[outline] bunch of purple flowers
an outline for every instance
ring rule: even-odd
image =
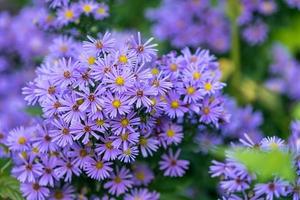
[[[184,49],[181,55],[172,52],[160,58],[156,56],[156,44],[152,44],[153,37],[143,43],[140,35],[121,41],[114,38],[108,32],[98,38],[88,36],[88,40],[77,46],[73,54],[59,59],[55,56],[49,55],[45,61],[36,71],[37,77],[22,90],[26,100],[29,104],[37,104],[42,108],[44,120],[40,125],[25,128],[21,127],[11,131],[6,141],[13,155],[15,162],[13,173],[22,184],[21,189],[25,197],[29,199],[44,199],[49,197],[53,190],[66,182],[72,182],[74,176],[85,176],[103,182],[102,186],[108,194],[122,197],[127,200],[141,196],[148,200],[158,199],[158,194],[150,192],[145,188],[154,178],[149,165],[138,165],[137,158],[152,156],[161,146],[165,150],[158,167],[164,172],[164,176],[177,177],[183,176],[189,165],[188,161],[180,159],[180,149],[174,151],[174,146],[178,146],[182,142],[184,135],[183,125],[186,119],[195,121],[202,124],[217,126],[228,118],[227,114],[224,110],[221,91],[224,86],[220,81],[220,71],[214,57],[208,51],[198,49],[193,55],[189,49]]]
[[[208,151],[212,150],[218,145],[226,144],[229,141],[237,140],[243,137],[243,135],[245,132],[252,141],[258,142],[262,138],[262,134],[260,130],[260,126],[261,126],[263,122],[263,118],[262,113],[258,111],[254,111],[254,110],[250,104],[244,107],[239,106],[236,101],[232,98],[225,96],[223,99],[225,109],[228,114],[228,119],[225,120],[230,122],[229,123],[225,123],[220,126],[219,129],[215,129],[211,130],[204,126],[200,125],[198,129],[198,132],[195,137],[195,141],[198,147],[198,150],[203,153],[207,153]]]
[[[191,46],[196,47],[200,45],[211,49],[216,52],[221,53],[227,52],[230,48],[230,23],[226,14],[228,6],[228,1],[223,0],[213,3],[209,0],[189,0],[185,1],[175,0],[164,0],[160,7],[155,9],[149,10],[148,17],[154,24],[152,30],[155,36],[162,40],[170,40],[171,44],[177,47]],[[262,44],[266,40],[268,33],[268,26],[263,21],[262,16],[269,16],[276,12],[277,8],[276,2],[272,0],[263,0],[255,1],[244,0],[235,2],[235,5],[241,7],[240,14],[237,19],[238,24],[242,30],[242,35],[246,42],[252,45]]]
[[[270,67],[270,71],[273,76],[273,78],[271,78],[266,82],[266,86],[270,89],[276,92],[287,95],[290,99],[295,100],[299,100],[300,98],[300,88],[299,84],[294,84],[299,80],[300,72],[300,65],[297,60],[293,58],[285,47],[281,45],[278,44],[273,47],[272,55],[273,53],[273,62]]]
[[[104,3],[100,3],[95,0],[81,0],[77,1],[69,0],[48,0],[39,2],[40,8],[38,13],[37,22],[39,26],[46,30],[56,29],[60,29],[70,24],[79,23],[81,16],[93,17],[93,19],[98,20],[102,20],[109,16],[109,7]]]
[[[268,182],[260,183],[257,179],[257,174],[250,173],[245,165],[240,162],[229,152],[226,154],[226,158],[224,162],[214,161],[210,169],[211,177],[220,177],[220,192],[223,196],[223,199],[234,200],[250,199],[253,200],[264,199],[269,200],[285,198],[290,198],[294,200],[300,200],[299,182],[300,184],[299,173],[300,168],[299,161],[299,151],[300,121],[294,121],[291,126],[292,133],[288,143],[281,139],[275,136],[271,137],[266,137],[257,143],[250,139],[246,133],[244,139],[240,139],[241,144],[238,144],[246,148],[254,149],[258,149],[262,151],[278,150],[284,152],[290,151],[293,155],[295,168],[298,174],[296,180],[292,182],[286,181],[279,177],[274,177],[274,179]]]

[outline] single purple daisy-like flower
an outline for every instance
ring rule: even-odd
[[[130,113],[126,115],[119,116],[111,121],[111,128],[114,135],[126,134],[124,133],[129,132],[133,133],[136,132],[136,128],[140,123],[140,118],[135,116],[136,114],[133,112]]]
[[[103,158],[103,160],[107,160],[107,161],[111,160],[115,160],[117,157],[121,152],[119,149],[114,147],[112,143],[113,143],[113,140],[111,139],[106,135],[104,137],[100,136],[100,143],[96,145],[96,150],[95,148],[96,153],[100,156],[101,154]]]
[[[12,129],[14,130],[10,131],[7,139],[7,142],[9,149],[16,151],[23,151],[28,149],[29,147],[30,138],[30,134],[28,134],[28,131],[30,131],[23,128],[25,127],[19,127],[21,128]]]
[[[96,55],[97,55],[103,52],[109,52],[113,49],[115,44],[115,40],[111,38],[111,33],[108,32],[107,31],[101,39],[96,39],[90,36],[88,36],[88,40],[90,41],[84,41],[83,44],[83,49],[89,53]]]
[[[107,73],[105,78],[103,79],[103,83],[106,83],[108,88],[110,89],[110,91],[119,93],[120,94],[128,91],[129,88],[132,87],[134,83],[134,79],[133,75],[130,70],[122,69],[124,70],[122,70],[118,68],[112,68],[112,70],[108,73]]]
[[[169,92],[166,100],[167,100],[166,110],[165,111],[168,116],[172,118],[179,117],[183,117],[185,112],[189,111],[188,110],[180,99],[180,95],[174,91],[170,91],[172,92]]]
[[[88,16],[92,14],[97,7],[97,6],[96,2],[89,0],[82,0],[78,2],[78,7],[81,13],[82,13]]]
[[[152,153],[157,151],[159,147],[158,148],[159,143],[156,138],[150,136],[144,135],[142,136],[140,136],[139,141],[140,150],[142,154],[143,158],[144,157],[152,156],[154,154]]]
[[[126,149],[125,147],[122,152],[118,157],[119,160],[125,163],[129,163],[135,161],[135,159],[139,152],[137,146],[132,146],[128,145]]]
[[[144,164],[141,164],[139,163],[133,166],[133,177],[134,185],[140,186],[142,185],[146,186],[154,179],[154,175],[152,170],[150,169],[148,165]]]
[[[111,168],[112,162],[106,162],[98,158],[94,159],[91,159],[86,162],[84,168],[84,170],[88,176],[99,181],[103,180],[109,177],[111,172],[114,170]]]
[[[39,179],[39,184],[43,186],[48,186],[49,184],[52,188],[54,185],[54,181],[58,181],[58,178],[54,172],[55,167],[56,169],[57,163],[57,159],[54,157],[46,158],[48,157],[42,157],[43,173]]]
[[[66,184],[64,185],[50,190],[49,200],[71,200],[75,199],[75,190],[73,186]]]
[[[175,155],[171,149],[170,148],[168,154],[164,154],[162,157],[162,159],[159,163],[160,167],[161,168],[159,169],[164,171],[164,176],[176,177],[180,177],[184,175],[186,170],[188,169],[189,161],[183,160],[178,160],[180,154],[180,150],[178,149],[175,153]]]
[[[287,191],[286,190],[287,184],[288,186],[287,182],[277,179],[274,180],[274,181],[267,183],[260,184],[256,184],[254,189],[256,198],[257,197],[259,197],[263,195],[265,196],[266,200],[273,200],[275,196],[277,198],[279,198],[281,196],[286,196]]]
[[[151,61],[154,56],[155,58],[157,50],[155,47],[158,45],[156,44],[150,44],[153,40],[155,38],[150,38],[143,44],[141,39],[141,35],[139,31],[138,34],[137,40],[134,39],[136,38],[132,38],[131,43],[132,43],[132,47],[135,51],[137,55],[141,61]]]
[[[136,108],[139,108],[143,106],[148,107],[152,106],[152,102],[150,98],[152,96],[156,96],[158,92],[157,91],[153,86],[148,85],[144,83],[139,83],[137,82],[133,87],[129,89],[128,94],[131,96],[129,104],[134,104],[135,102]]]
[[[74,22],[78,19],[80,14],[78,10],[76,5],[74,4],[70,6],[66,6],[61,8],[57,11],[57,23],[61,26],[67,25],[68,24],[72,22]]]
[[[85,116],[85,114],[84,112],[80,110],[80,106],[83,102],[83,99],[78,99],[76,94],[74,93],[70,94],[72,95],[67,95],[63,98],[60,99],[60,101],[62,105],[59,109],[60,112],[62,112],[62,116],[63,120],[69,123],[79,122],[81,119],[83,120]]]
[[[39,163],[34,163],[34,159],[32,158],[31,158],[28,160],[22,159],[22,164],[18,166],[15,166],[12,170],[12,174],[16,176],[19,181],[23,183],[28,182],[32,183],[36,181],[36,180],[43,172],[43,165],[42,165]]]
[[[104,184],[104,188],[108,189],[111,194],[113,195],[120,196],[120,195],[125,193],[128,189],[132,187],[133,183],[132,179],[132,175],[131,175],[129,170],[124,167],[123,166],[120,170],[117,168],[115,173],[112,174],[110,178],[110,179],[111,180]]]
[[[266,40],[268,31],[268,27],[265,23],[261,22],[256,22],[256,23],[245,28],[245,29],[243,32],[243,36],[246,41],[252,45],[257,45],[262,43]]]
[[[96,9],[95,9],[93,14],[94,14],[95,19],[101,20],[109,16],[109,7],[104,3],[99,3],[97,4],[96,5]]]
[[[116,95],[118,94],[113,95],[112,93],[107,93],[107,95],[104,100],[105,101],[105,105],[104,109],[107,114],[112,118],[114,118],[118,115],[116,114],[122,115],[126,114],[130,112],[129,99],[130,98],[129,96],[121,95]]]
[[[71,132],[69,124],[61,120],[54,120],[53,123],[54,127],[51,131],[50,129],[50,137],[54,138],[51,140],[56,143],[58,146],[63,147],[67,146],[68,145],[72,145],[73,143],[73,137],[74,137],[72,133]]]
[[[33,182],[35,183],[22,183],[20,187],[20,189],[22,193],[26,198],[26,199],[31,200],[46,200],[50,193],[49,189],[46,187],[40,185],[40,184]]]
[[[229,179],[223,180],[225,181],[221,181],[221,188],[225,190],[225,191],[232,192],[240,192],[245,190],[249,188],[250,186],[247,178],[249,177],[245,176],[239,176],[235,174],[230,174]]]
[[[157,197],[152,195],[154,194],[147,190],[149,189],[142,189],[144,188],[136,189],[137,188],[130,190],[130,194],[126,194],[124,197],[124,200],[138,200],[136,199],[141,200],[157,200],[160,198],[154,198]]]
[[[87,146],[82,146],[78,144],[74,143],[71,147],[71,148],[68,153],[68,156],[72,159],[74,164],[80,166],[78,167],[83,168],[86,162],[87,162],[92,159],[91,148]]]
[[[164,123],[162,128],[162,132],[161,135],[164,139],[165,140],[167,145],[169,145],[173,144],[177,145],[182,141],[183,137],[182,126],[171,123]]]
[[[70,128],[71,130],[71,134],[75,135],[74,136],[74,140],[78,140],[82,137],[83,137],[82,142],[83,144],[87,144],[90,140],[90,135],[91,135],[98,140],[99,139],[99,135],[96,132],[96,127],[93,121],[91,121],[88,119],[84,120],[86,121],[80,122],[81,121],[72,123]]]
[[[72,176],[73,174],[77,176],[79,176],[81,172],[81,171],[78,165],[74,165],[76,164],[70,159],[61,159],[57,161],[57,169],[56,167],[55,172],[57,176],[57,177],[61,178],[65,177],[64,180],[66,182],[71,182],[72,180]]]

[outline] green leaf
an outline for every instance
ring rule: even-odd
[[[256,149],[246,149],[238,148],[233,150],[233,156],[247,167],[247,169],[252,173],[256,173],[258,180],[262,181],[266,181],[271,180],[276,176],[291,182],[295,180],[296,176],[296,172],[293,166],[293,157],[291,153],[278,150],[279,149],[275,148],[269,151],[263,151]]]
[[[26,111],[29,115],[36,116],[41,116],[43,113],[41,107],[33,106],[29,107],[28,108],[27,106]]]
[[[19,181],[10,175],[11,163],[12,163],[11,160],[7,159],[0,159],[0,199],[18,200],[22,200],[25,198],[23,198],[19,189],[20,185],[19,186]]]

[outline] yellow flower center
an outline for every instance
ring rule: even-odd
[[[118,108],[121,106],[121,101],[117,99],[115,101],[114,99],[112,103],[113,107]]]
[[[128,139],[129,134],[127,133],[125,133],[121,135],[122,142],[123,141],[127,141]]]
[[[144,180],[145,178],[145,174],[142,172],[137,172],[136,175],[135,175],[138,180]]]
[[[61,45],[59,49],[60,49],[60,51],[64,53],[68,51],[68,46],[63,44],[64,45]]]
[[[212,84],[210,83],[205,83],[204,88],[206,91],[210,91],[212,88]]]
[[[68,9],[69,10],[66,10],[64,14],[66,19],[71,20],[74,16],[74,12],[72,10]]]
[[[109,150],[113,149],[112,142],[107,142],[105,145],[107,149],[111,149]]]
[[[175,71],[177,71],[177,67],[178,68],[176,64],[172,63],[171,65],[170,63],[170,70],[174,72]]]
[[[102,119],[98,119],[97,118],[96,123],[98,126],[102,126],[104,124],[104,120]]]
[[[39,153],[39,149],[36,147],[35,146],[32,150],[33,153]]]
[[[96,58],[92,56],[87,58],[89,59],[87,60],[89,65],[93,65],[95,63],[96,59]]]
[[[84,99],[80,99],[76,101],[77,106],[78,105],[82,105],[84,103]]]
[[[176,100],[175,100],[171,102],[171,108],[177,109],[179,106],[179,102]]]
[[[203,111],[205,115],[208,115],[210,113],[210,109],[208,107],[204,107]]]
[[[195,93],[195,88],[191,86],[189,86],[186,90],[187,94],[189,94],[190,95]]]
[[[201,77],[201,73],[197,72],[194,72],[193,75],[193,79],[195,80],[199,80]]]
[[[122,179],[118,176],[116,176],[114,180],[115,184],[116,182],[117,184],[122,182]]]
[[[88,13],[92,11],[92,9],[91,5],[87,4],[86,3],[83,7],[83,11],[86,13]]]
[[[166,133],[168,137],[173,137],[175,134],[174,130],[170,129],[168,129]]]
[[[154,98],[152,98],[151,101],[151,105],[154,106],[157,104],[157,100]]]
[[[25,137],[21,136],[20,138],[19,136],[18,142],[20,145],[24,145],[27,141],[27,139]]]
[[[277,143],[273,142],[272,143],[271,141],[270,146],[272,149],[277,149],[279,147]]]
[[[103,162],[99,161],[96,163],[96,169],[102,169],[104,165],[103,166]]]
[[[158,75],[159,73],[159,69],[157,68],[152,68],[151,73],[154,75]]]
[[[148,142],[148,140],[146,138],[142,137],[141,136],[139,143],[141,146],[146,146]]]
[[[63,192],[61,191],[56,191],[54,195],[54,198],[57,199],[63,199],[64,197]]]
[[[123,153],[128,156],[131,155],[131,149],[129,148],[125,150],[124,149]]]
[[[119,76],[115,79],[115,83],[120,86],[123,86],[125,82],[124,78],[120,76]]]
[[[126,55],[120,55],[119,58],[119,62],[123,64],[126,64],[128,61],[128,57],[127,59]]]
[[[125,118],[121,120],[121,124],[123,127],[127,127],[129,123],[129,120],[126,118]]]
[[[105,14],[106,12],[104,8],[101,7],[97,9],[97,13],[100,14]]]

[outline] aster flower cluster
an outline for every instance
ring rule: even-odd
[[[198,123],[217,126],[228,118],[221,97],[224,84],[220,82],[220,71],[214,57],[208,51],[198,49],[193,55],[189,49],[183,49],[181,56],[173,52],[158,59],[156,55],[156,44],[152,44],[153,37],[143,43],[140,35],[121,41],[113,37],[108,32],[100,37],[94,38],[90,36],[69,55],[58,56],[48,55],[44,62],[36,71],[37,77],[22,90],[26,101],[30,104],[38,104],[42,108],[44,120],[40,125],[25,128],[21,127],[11,131],[5,142],[11,151],[13,155],[15,165],[12,172],[21,183],[21,189],[26,199],[46,199],[53,193],[58,197],[69,195],[72,193],[54,193],[62,185],[73,190],[67,183],[72,183],[75,176],[86,176],[97,181],[103,182],[103,191],[112,196],[121,197],[126,200],[138,198],[150,200],[158,199],[160,195],[145,188],[154,178],[153,173],[148,165],[138,163],[137,158],[145,158],[151,156],[160,148],[165,150],[158,164],[164,176],[175,177],[183,176],[188,168],[189,162],[180,158],[180,149],[175,150],[174,147],[180,144],[184,137],[183,123],[188,119],[192,119]]]
[[[81,0],[77,1],[69,0],[47,0],[41,3],[43,8],[40,9],[38,13],[37,22],[39,26],[46,30],[60,29],[70,24],[79,23],[82,16],[91,17],[96,20],[102,20],[109,16],[109,8],[106,4],[102,2],[100,3],[95,0]]]
[[[227,1],[218,1],[217,5],[208,0],[194,0],[180,1],[164,0],[159,8],[149,10],[147,17],[152,21],[154,21],[152,31],[156,37],[162,40],[170,40],[171,44],[177,47],[182,47],[187,45],[192,46],[202,45],[219,53],[227,52],[230,48],[230,24],[226,15]],[[263,17],[259,16],[269,16],[276,12],[277,8],[276,2],[272,0],[262,0],[256,1],[240,0],[241,12],[237,20],[239,25],[242,30],[242,35],[246,42],[252,45],[260,44],[266,40],[268,32],[268,26],[263,21]],[[206,37],[198,37],[202,35]]]
[[[288,199],[299,200],[300,196],[299,185],[300,181],[299,177],[293,182],[289,182],[282,179],[283,178],[276,177],[272,180],[267,182],[259,182],[256,177],[256,174],[250,173],[245,166],[234,158],[229,151],[224,162],[213,161],[210,169],[211,177],[220,177],[220,191],[223,196],[223,199],[233,199],[237,200],[248,199],[264,199],[268,200],[279,199]],[[271,137],[267,137],[256,143],[245,134],[244,140],[240,138],[241,146],[248,148],[255,148],[264,151],[277,150],[285,152],[290,151],[294,156],[294,166],[298,175],[300,170],[299,160],[298,162],[299,154],[299,145],[300,125],[300,121],[294,121],[291,126],[292,133],[288,143],[281,139],[275,136]]]
[[[30,122],[30,117],[25,113],[26,103],[21,94],[21,89],[28,80],[32,79],[33,75],[32,66],[36,63],[36,59],[46,54],[47,52],[47,47],[50,41],[50,37],[42,32],[34,26],[33,21],[37,8],[33,7],[24,7],[17,15],[13,16],[7,12],[1,12],[0,15],[0,144],[2,140],[7,137],[8,131],[13,128],[22,124],[25,125]],[[0,157],[7,155],[0,146]]]
[[[152,30],[155,36],[161,40],[169,40],[173,46],[180,47],[190,46],[195,47],[200,46],[204,46],[217,52],[226,52],[230,46],[230,36],[229,23],[224,16],[224,11],[219,7],[213,7],[210,0],[189,0],[185,1],[177,0],[164,0],[159,8],[149,10],[147,17],[154,22]]]
[[[246,105],[248,106],[242,107],[238,106],[236,101],[232,98],[225,96],[223,99],[225,109],[228,114],[226,120],[228,123],[221,124],[218,130],[214,129],[209,129],[204,126],[199,126],[197,135],[196,135],[194,140],[198,147],[198,150],[202,152],[202,153],[206,153],[218,145],[226,144],[228,141],[237,140],[243,137],[245,131],[250,139],[257,142],[262,138],[262,134],[260,130],[260,126],[261,126],[263,122],[263,118],[262,113],[258,111],[254,111],[251,105]]]
[[[299,84],[295,84],[299,80],[300,72],[300,65],[297,60],[293,58],[285,47],[281,45],[278,44],[273,47],[272,53],[273,55],[273,62],[270,67],[270,71],[273,77],[271,78],[265,83],[267,87],[273,91],[283,94],[287,95],[290,99],[295,100],[299,100],[300,98],[300,88]]]

